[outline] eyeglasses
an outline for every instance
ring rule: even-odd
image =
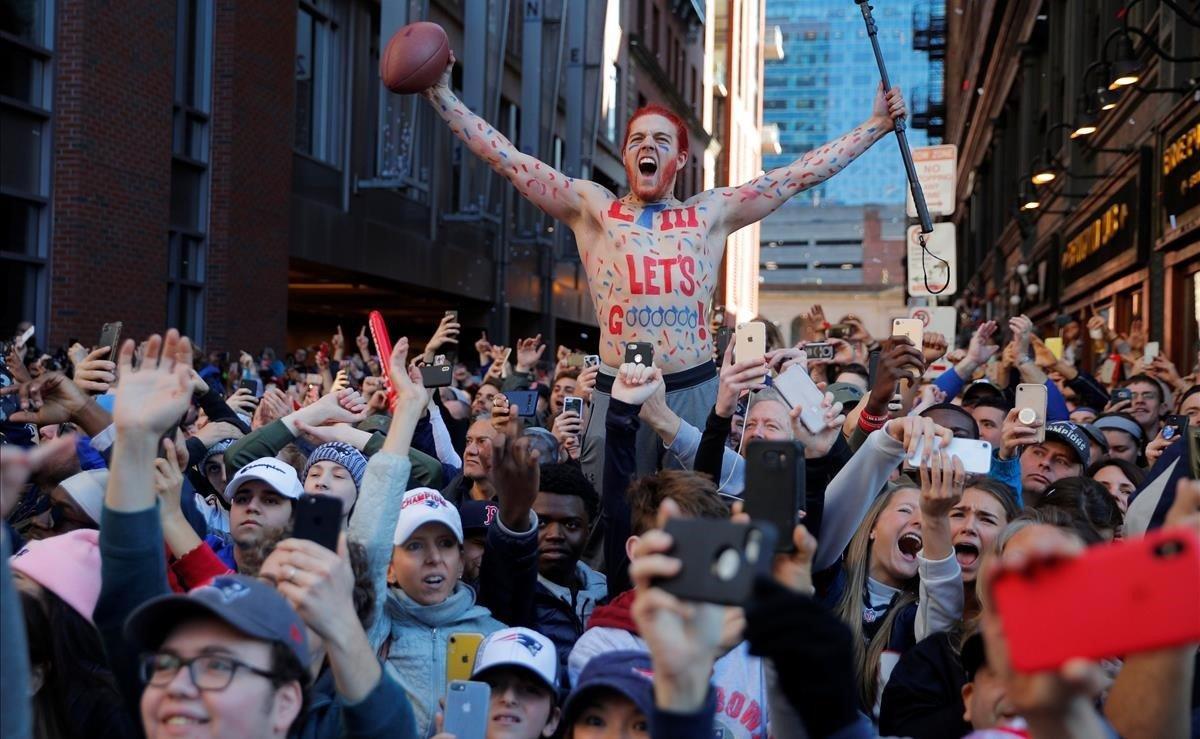
[[[219,691],[226,689],[230,685],[236,674],[238,669],[242,668],[256,675],[273,680],[277,677],[274,673],[262,670],[232,658],[223,656],[205,655],[184,659],[170,653],[144,654],[141,659],[141,677],[149,686],[164,687],[174,679],[180,669],[184,667],[188,669],[191,680],[198,690]]]

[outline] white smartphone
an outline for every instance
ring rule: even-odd
[[[825,430],[824,413],[821,407],[824,396],[803,366],[794,365],[773,380],[773,384],[791,407],[801,406],[800,420],[811,433],[818,434]]]
[[[1145,345],[1143,362],[1146,364],[1150,364],[1154,358],[1158,356],[1160,352],[1160,344],[1156,341],[1150,341]]]
[[[739,363],[762,358],[766,351],[766,325],[758,320],[738,325],[736,332],[734,361]]]
[[[992,448],[989,442],[981,440],[955,438],[942,450],[960,459],[966,472],[974,474],[989,474],[991,466],[991,452]],[[923,453],[924,442],[922,438],[918,443],[914,452],[907,460],[908,464],[915,468],[920,466],[921,457]]]
[[[1014,407],[1018,410],[1018,421],[1028,425],[1040,420],[1041,424],[1038,429],[1037,443],[1045,441],[1045,432],[1048,392],[1045,384],[1027,383],[1021,383],[1016,386]]]
[[[17,338],[16,342],[17,346],[24,346],[34,334],[35,330],[35,326],[31,325]],[[109,361],[116,361],[115,358]]]

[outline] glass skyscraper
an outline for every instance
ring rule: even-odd
[[[778,125],[781,154],[762,157],[766,171],[788,163],[815,147],[852,129],[869,116],[879,74],[859,6],[850,0],[766,0],[766,27],[778,26],[783,34],[784,59],[764,63],[764,124]],[[795,205],[888,205],[904,203],[906,178],[895,138],[889,135],[829,182],[795,197]],[[912,49],[913,6],[928,4],[928,0],[876,0],[874,14],[879,30],[879,39],[892,83],[901,87],[912,112],[914,90],[928,90],[931,63],[927,54]],[[912,147],[928,144],[926,131],[909,128],[908,137]]]

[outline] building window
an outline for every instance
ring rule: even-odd
[[[609,64],[604,82],[603,97],[605,129],[605,136],[611,142],[616,143],[618,134],[619,107],[618,103],[621,97],[620,92],[620,67],[614,62]]]
[[[201,342],[204,335],[204,294],[209,202],[210,131],[213,10],[212,0],[177,0],[177,15],[169,240],[168,244],[167,317],[169,325]]]
[[[0,219],[2,239],[0,243],[0,270],[3,274],[3,330],[8,331],[20,321],[30,321],[39,327],[39,334],[46,337],[49,332],[47,261],[49,246],[50,214],[52,71],[54,36],[54,4],[52,0],[33,0],[19,3],[4,2],[0,11],[0,86]]]
[[[341,157],[342,87],[342,57],[340,27],[331,10],[332,0],[302,0],[298,6],[296,38],[294,149],[333,166],[339,166]]]

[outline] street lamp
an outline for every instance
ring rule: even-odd
[[[1111,68],[1111,75],[1108,89],[1114,91],[1119,88],[1135,84],[1139,81],[1144,64],[1135,55],[1132,42],[1127,34],[1123,33],[1118,37],[1117,54]],[[1134,30],[1131,28],[1123,30]]]

